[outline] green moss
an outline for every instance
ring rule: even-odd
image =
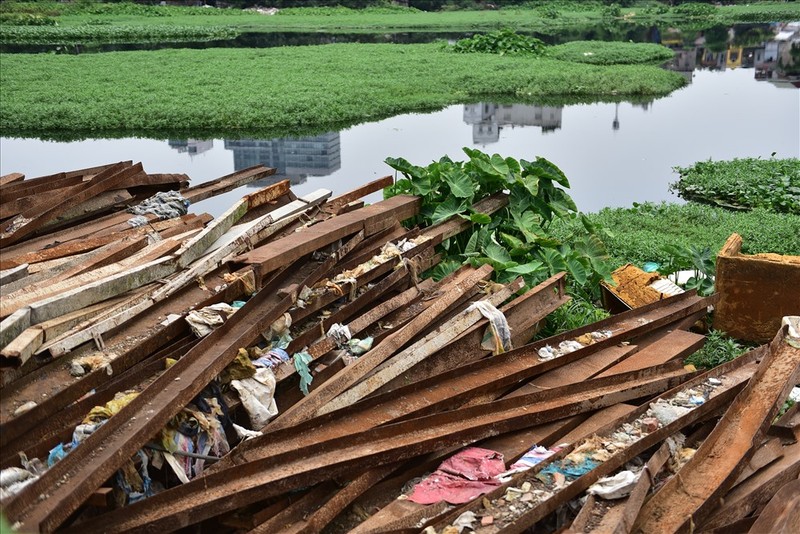
[[[40,135],[47,132],[92,132],[96,135],[121,132],[154,133],[176,128],[198,131],[239,131],[291,128],[322,128],[375,120],[406,112],[435,110],[451,104],[491,97],[514,97],[520,101],[553,96],[573,98],[630,95],[664,95],[684,84],[682,76],[651,66],[625,65],[604,67],[540,58],[448,53],[440,44],[404,45],[344,44],[323,46],[250,49],[166,50],[139,52],[122,52],[74,56],[17,54],[4,56],[0,76],[4,94],[0,106],[0,129],[4,135]]]

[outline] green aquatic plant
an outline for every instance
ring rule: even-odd
[[[670,189],[684,199],[718,206],[731,209],[744,210],[760,207],[782,213],[791,213],[800,215],[800,159],[796,158],[763,160],[755,158],[745,158],[726,161],[705,161],[696,163],[689,167],[674,167],[680,176],[679,180],[670,185]]]
[[[636,43],[589,41],[574,41],[554,46],[547,49],[547,56],[559,60],[600,65],[637,64],[659,64],[674,58],[674,52],[665,46],[649,43]]]
[[[452,47],[453,51],[459,53],[484,53],[504,55],[541,55],[545,49],[544,43],[539,39],[519,34],[508,28],[483,34],[477,34],[469,38],[459,40]]]

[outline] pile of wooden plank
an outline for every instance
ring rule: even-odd
[[[439,262],[437,246],[471,226],[458,216],[427,229],[402,226],[419,212],[420,199],[401,195],[365,207],[361,198],[392,183],[390,176],[333,199],[325,189],[297,199],[284,181],[243,197],[220,216],[182,215],[131,228],[126,208],[167,189],[193,201],[273,172],[258,167],[189,189],[185,179],[148,178],[139,165],[124,163],[29,180],[13,175],[0,178],[5,220],[2,227],[2,391],[0,421],[3,515],[20,530],[98,532],[171,531],[190,526],[212,532],[427,532],[552,530],[674,532],[691,525],[696,530],[792,520],[790,482],[800,474],[795,408],[775,419],[800,370],[799,325],[786,325],[772,342],[705,374],[683,366],[683,359],[703,346],[704,336],[688,331],[716,300],[687,292],[550,338],[533,340],[544,318],[568,301],[562,272],[529,289],[520,278],[504,285],[491,282],[492,267],[464,267],[437,281],[421,275]],[[623,498],[603,500],[611,474],[629,482]],[[490,215],[508,202],[501,193],[472,207]],[[61,206],[54,195],[22,194],[49,183],[51,190],[76,199]],[[129,197],[87,207],[86,201],[121,190]],[[472,471],[453,468],[473,464],[479,455],[493,459]],[[63,216],[92,210],[91,222]]]

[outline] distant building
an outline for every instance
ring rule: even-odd
[[[288,178],[293,185],[305,183],[307,176],[325,176],[333,173],[341,167],[341,156],[340,137],[338,132],[330,132],[316,136],[279,138],[262,140],[252,139],[225,140],[224,147],[234,153],[234,170],[239,170],[260,164],[278,169],[276,173],[268,180],[277,181]]]
[[[205,152],[213,148],[213,140],[197,140],[193,139],[183,140],[172,140],[168,140],[168,145],[180,153],[186,153],[192,156]]]
[[[562,112],[562,107],[540,106],[521,104],[476,103],[464,105],[463,119],[465,123],[473,125],[473,143],[484,144],[498,142],[501,128],[508,126],[540,126],[543,132],[549,132],[561,128]]]

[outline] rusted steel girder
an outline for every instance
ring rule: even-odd
[[[490,266],[485,265],[480,268],[464,274],[463,278],[442,288],[442,293],[432,306],[428,308],[402,328],[385,339],[351,365],[345,368],[279,416],[266,427],[270,429],[280,429],[311,418],[315,413],[329,401],[355,383],[400,349],[434,319],[480,281],[488,278],[493,270]]]
[[[181,528],[255,502],[359,469],[391,463],[455,445],[469,443],[500,433],[544,423],[631,399],[654,395],[672,388],[685,381],[691,375],[677,363],[667,366],[596,380],[590,388],[584,383],[564,390],[584,388],[565,404],[562,395],[546,404],[527,404],[530,400],[555,395],[555,389],[533,395],[425,417],[382,427],[278,454],[206,476],[80,525],[80,531],[85,534],[96,532],[131,532]]]
[[[666,300],[661,304],[629,311],[603,321],[603,328],[612,330],[615,334],[608,339],[547,362],[538,361],[537,351],[541,347],[580,335],[585,331],[593,331],[590,326],[559,336],[552,337],[491,358],[472,363],[391,392],[366,399],[348,408],[314,418],[274,434],[275,427],[268,425],[266,435],[243,442],[215,467],[262,458],[270,454],[280,442],[293,443],[311,437],[319,441],[330,439],[390,422],[460,407],[465,402],[482,394],[503,389],[530,378],[580,359],[608,346],[613,346],[634,336],[648,332],[677,320],[707,306],[708,300],[695,296],[680,296]]]
[[[634,527],[637,532],[648,533],[680,532],[686,522],[699,524],[723,503],[725,495],[758,447],[788,394],[800,376],[800,316],[794,326],[784,325],[769,346],[769,350],[745,389],[737,396],[720,421],[689,462],[644,505]]]
[[[722,385],[718,387],[708,401],[679,418],[632,443],[595,468],[570,483],[527,511],[519,511],[517,517],[500,524],[495,523],[486,529],[477,526],[476,532],[496,532],[521,533],[532,527],[540,520],[583,493],[589,486],[604,476],[608,476],[633,458],[689,425],[727,405],[744,386],[755,371],[755,362],[765,355],[765,349],[761,347],[733,361],[722,365],[660,395],[629,414],[605,426],[596,433],[600,436],[608,436],[625,423],[631,423],[647,411],[651,403],[660,398],[669,398],[680,391],[701,385],[710,377],[723,379]],[[571,445],[526,471],[515,475],[512,480],[484,496],[489,501],[502,497],[509,486],[518,486],[528,480],[535,480],[536,475],[546,467],[564,458],[578,446],[581,442]],[[464,511],[479,511],[483,506],[483,501],[474,501],[447,513],[443,516],[425,525],[439,529],[451,523]]]
[[[279,274],[218,329],[211,333],[118,413],[84,441],[81,446],[51,468],[40,478],[7,503],[5,509],[8,519],[21,522],[24,528],[50,532],[61,525],[85,500],[98,487],[138,450],[235,358],[239,348],[248,346],[290,307],[296,298],[297,284],[312,285],[327,274],[333,266],[363,240],[363,233],[359,232],[355,237],[333,254],[307,277],[299,263]],[[295,286],[286,294],[278,291],[282,288]],[[46,493],[49,497],[42,501],[38,496]]]
[[[4,223],[0,227],[0,246],[11,245],[20,241],[66,210],[98,194],[115,188],[119,184],[133,176],[145,174],[140,163],[126,168],[121,164],[115,165],[97,174],[90,181],[65,189],[64,194],[54,198],[48,198],[36,203],[23,213]]]
[[[269,168],[262,165],[258,165],[237,171],[214,180],[210,181],[185,189],[181,192],[182,196],[193,203],[230,191],[236,188],[262,178],[275,174],[276,168]]]

